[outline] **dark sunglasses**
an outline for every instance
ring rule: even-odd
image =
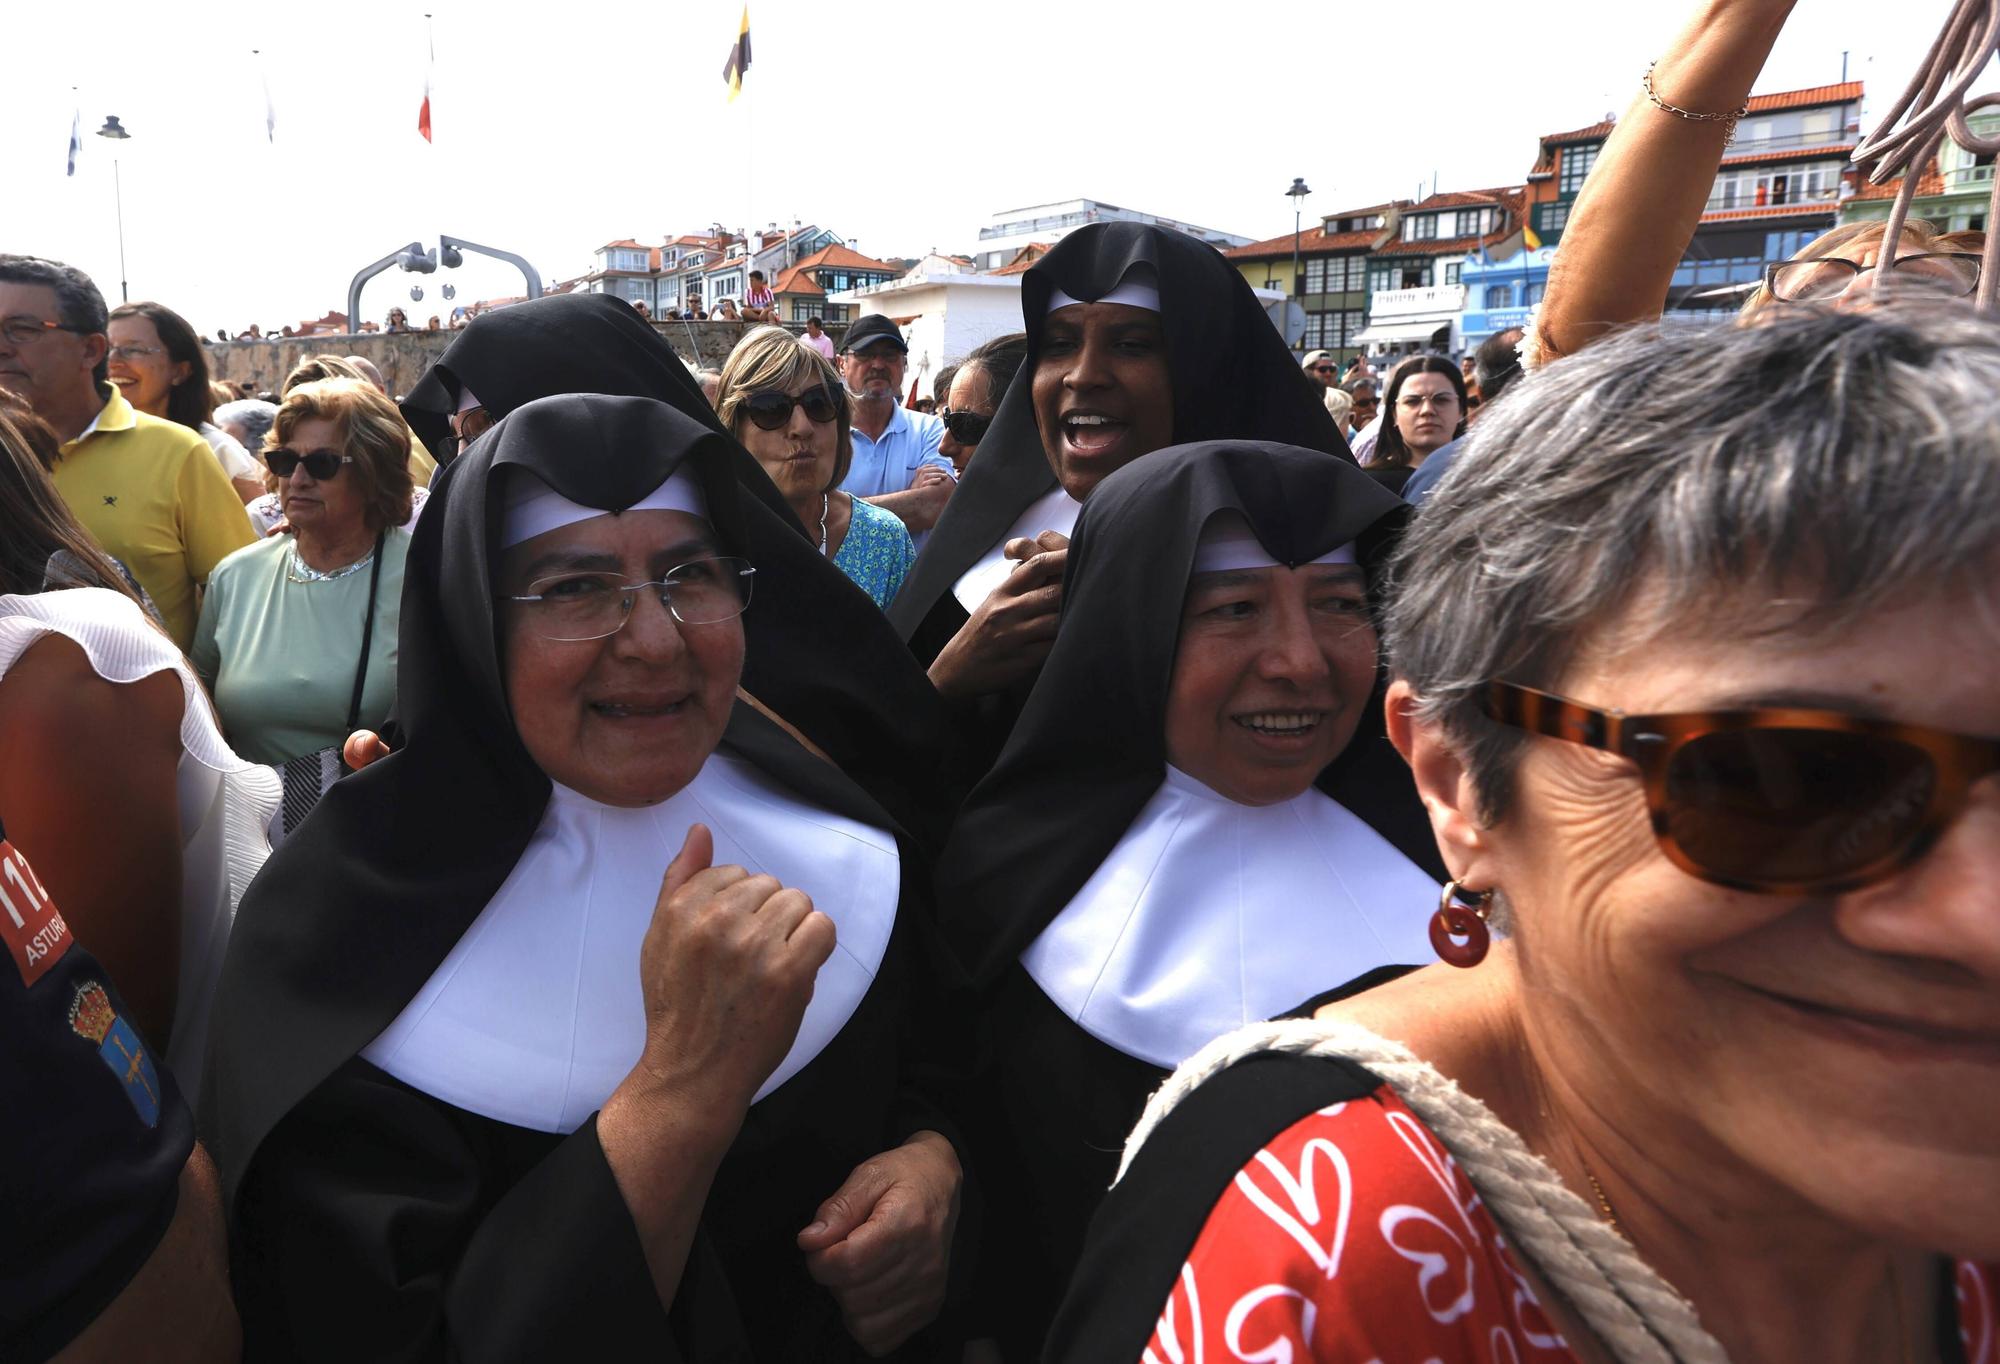
[[[839,411],[839,403],[824,387],[811,389],[797,397],[775,390],[750,393],[743,401],[743,410],[754,424],[767,431],[780,430],[790,422],[795,407],[803,409],[808,419],[817,424],[834,421]]]
[[[945,408],[936,414],[944,424],[953,440],[963,446],[974,446],[981,440],[991,426],[993,416],[965,410],[956,410]]]
[[[2000,770],[2000,740],[1820,710],[1789,707],[1637,716],[1593,707],[1495,679],[1483,698],[1487,715],[1500,724],[1618,754],[1638,766],[1658,843],[1670,861],[1693,876],[1728,887],[1772,895],[1833,894],[1890,878],[1922,857],[1969,803],[1971,786]]]
[[[302,464],[309,475],[315,480],[324,481],[335,477],[343,466],[354,462],[354,456],[323,449],[305,453],[281,447],[264,451],[262,455],[264,462],[274,475],[280,478],[291,478]]]
[[[1313,372],[1323,374],[1332,374],[1337,372],[1336,367],[1330,364],[1319,364],[1311,367]]]

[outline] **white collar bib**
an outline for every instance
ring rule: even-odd
[[[1010,528],[954,585],[952,593],[968,612],[975,612],[988,595],[1001,584],[1018,565],[1016,561],[1006,558],[1003,551],[1009,541],[1018,538],[1032,538],[1045,531],[1053,530],[1067,537],[1071,535],[1082,506],[1059,485],[1031,504]]]
[[[1287,802],[1261,808],[1234,803],[1169,765],[1164,782],[1104,862],[1021,957],[1025,969],[1062,1012],[1100,1041],[1156,1065],[1171,1069],[1218,1035],[1289,1009],[1326,988],[1384,964],[1424,962],[1432,955],[1427,928],[1440,888],[1356,815],[1314,788]]]
[[[687,787],[660,805],[638,809],[608,806],[556,785],[538,828],[511,874],[399,1016],[360,1054],[380,1069],[449,1104],[497,1121],[551,1133],[570,1133],[598,1109],[640,1058],[645,1028],[638,962],[665,869],[695,821],[715,835],[715,865],[737,864],[805,891],[837,927],[837,947],[819,974],[795,1044],[755,1096],[761,1100],[812,1061],[845,1025],[874,981],[893,929],[900,892],[900,858],[890,834],[808,805],[744,761],[716,752]]]

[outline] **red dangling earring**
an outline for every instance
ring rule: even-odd
[[[1455,880],[1447,883],[1443,889],[1438,909],[1429,926],[1431,942],[1441,960],[1456,967],[1469,969],[1481,963],[1489,951],[1491,940],[1487,919],[1493,891],[1473,892],[1466,890]],[[1470,903],[1458,904],[1461,896]]]

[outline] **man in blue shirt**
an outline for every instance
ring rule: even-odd
[[[855,401],[852,428],[853,460],[841,489],[897,515],[918,540],[938,521],[955,485],[949,460],[938,451],[945,427],[934,415],[906,411],[899,401],[907,366],[908,347],[895,323],[885,315],[871,314],[852,322],[843,339],[840,360],[844,383]]]

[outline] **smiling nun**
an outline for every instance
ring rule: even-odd
[[[1352,462],[1343,439],[1324,407],[1320,388],[1305,377],[1245,281],[1212,246],[1168,229],[1125,223],[1089,225],[1067,236],[1026,273],[1021,291],[1028,357],[996,412],[991,430],[888,613],[941,692],[978,718],[964,722],[984,743],[983,763],[990,764],[1054,638],[1068,538],[1083,502],[1104,477],[1143,455],[1172,444],[1225,438],[1298,444]]]
[[[1406,516],[1398,501],[1350,463],[1310,449],[1256,442],[1212,442],[1160,450],[1105,478],[1083,511],[1067,564],[1063,629],[1002,758],[967,803],[940,865],[940,905],[948,941],[987,993],[981,1027],[982,1173],[1004,1241],[993,1259],[1023,1349],[1033,1349],[1145,1098],[1174,1066],[1217,1034],[1296,1006],[1333,974],[1427,960],[1439,870],[1412,780],[1384,737],[1373,612],[1375,576]]]
[[[963,1182],[956,1152],[911,1075],[914,1038],[935,1037],[912,965],[923,923],[900,829],[782,713],[812,685],[810,664],[873,606],[738,480],[742,451],[721,434],[648,399],[567,395],[515,409],[446,470],[412,548],[404,607],[403,746],[336,786],[245,899],[218,1006],[208,1119],[223,1163],[237,1290],[253,1359],[585,1358],[632,1350],[659,1360],[837,1360],[899,1346],[939,1313]],[[910,718],[849,708],[844,721],[862,739]],[[765,707],[737,704],[739,682],[761,672]]]

